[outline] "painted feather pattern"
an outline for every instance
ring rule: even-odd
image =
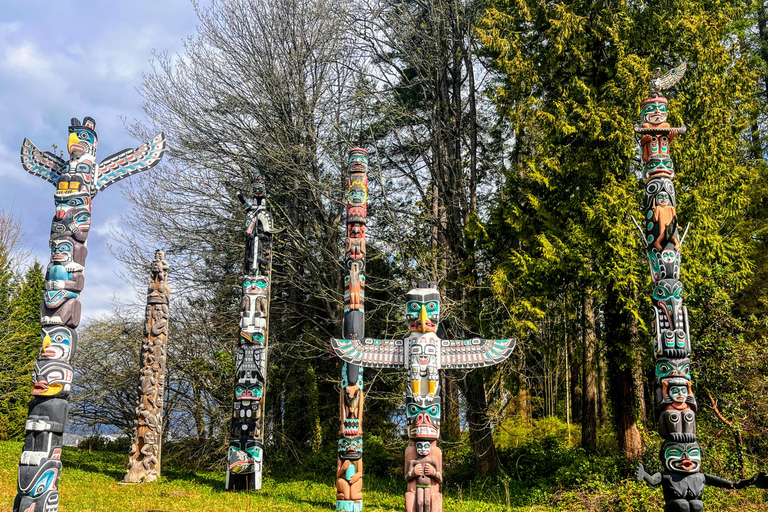
[[[684,75],[687,69],[687,63],[683,62],[679,67],[673,68],[659,78],[659,89],[664,90],[668,89],[676,84]]]
[[[516,345],[516,339],[485,339],[476,338],[467,340],[440,340],[440,360],[439,367],[446,369],[468,369],[489,366],[500,363],[509,357]],[[401,368],[405,366],[405,348],[407,340],[384,340],[369,338],[358,340],[339,339],[333,338],[331,342],[332,352],[347,363],[365,367],[382,368]]]
[[[348,363],[366,367],[385,368],[401,368],[405,366],[404,345],[404,340],[384,340],[369,338],[361,340],[338,339],[334,338],[330,341],[332,350],[339,358]]]
[[[61,158],[50,152],[41,152],[30,140],[25,138],[21,150],[21,163],[25,171],[36,176],[38,176],[55,185],[57,184],[59,176],[67,167],[67,162]]]
[[[114,183],[133,174],[152,168],[160,162],[166,149],[166,141],[165,136],[162,132],[151,140],[136,149],[126,149],[108,157],[99,164],[99,172],[96,185],[99,191]]]
[[[509,357],[516,345],[516,339],[483,339],[476,338],[467,340],[441,340],[441,369],[468,369],[494,365],[502,362]]]

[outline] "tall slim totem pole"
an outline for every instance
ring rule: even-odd
[[[169,266],[162,250],[157,250],[150,267],[151,281],[147,293],[147,303],[145,317],[145,338],[142,344],[140,357],[141,367],[138,389],[139,393],[133,437],[127,471],[123,479],[125,483],[153,482],[159,478],[161,470],[161,446],[163,430],[163,402],[165,385],[165,369],[169,312],[170,289],[167,281]]]
[[[656,361],[656,402],[659,413],[659,432],[664,440],[659,455],[663,470],[653,475],[647,474],[640,463],[637,468],[637,479],[653,486],[662,485],[666,512],[703,511],[702,493],[706,484],[726,488],[740,488],[753,483],[755,479],[735,482],[701,472],[701,451],[696,439],[696,422],[697,402],[692,392],[690,366],[691,341],[687,310],[682,304],[683,288],[680,278],[681,248],[687,232],[680,236],[676,211],[677,201],[673,180],[675,175],[673,162],[669,154],[669,144],[677,135],[685,133],[686,127],[672,128],[667,121],[667,100],[660,91],[673,87],[683,76],[687,68],[685,63],[661,76],[659,71],[650,84],[649,96],[641,104],[641,125],[635,127],[641,143],[645,194],[643,228],[637,225],[648,258],[653,286],[652,299],[655,316],[653,324],[655,335],[653,344]]]
[[[347,339],[361,339],[364,334],[365,265],[368,180],[368,151],[356,147],[350,151],[348,171],[347,218],[347,230],[344,259],[347,270],[344,287],[344,311],[343,334]],[[337,490],[336,511],[359,512],[363,509],[362,492],[362,447],[363,387],[363,370],[359,365],[343,362],[340,398],[340,423],[337,465]]]
[[[246,212],[244,277],[242,287],[243,291],[239,340],[237,348],[233,416],[230,431],[230,442],[228,452],[228,463],[225,486],[227,490],[260,490],[262,485],[263,443],[263,412],[265,395],[269,305],[272,261],[272,235],[279,231],[274,229],[271,215],[267,209],[263,177],[257,175],[252,197],[238,196]]]
[[[26,426],[26,436],[18,472],[17,496],[14,503],[14,512],[57,512],[59,500],[58,482],[62,466],[60,459],[63,436],[68,417],[68,399],[73,379],[71,361],[75,353],[77,338],[76,328],[80,321],[81,305],[78,296],[85,286],[83,273],[87,252],[86,243],[90,227],[92,200],[97,193],[119,180],[157,165],[166,151],[165,137],[162,133],[136,149],[126,149],[96,164],[97,138],[94,119],[87,117],[81,122],[74,117],[71,121],[67,146],[70,158],[67,162],[51,152],[42,152],[25,138],[21,150],[21,163],[26,171],[51,183],[56,187],[54,198],[56,214],[52,221],[50,237],[51,260],[47,268],[45,291],[41,308],[42,348],[34,369],[32,394]]]
[[[510,356],[516,344],[514,339],[494,340],[481,339],[457,340],[444,340],[437,337],[441,297],[434,283],[420,281],[417,287],[406,294],[405,318],[410,332],[409,338],[387,340],[366,338],[331,339],[332,351],[347,364],[378,368],[400,368],[406,371],[408,380],[405,402],[408,433],[411,443],[405,452],[404,474],[407,485],[405,500],[405,512],[441,512],[442,454],[437,444],[441,417],[439,387],[441,369],[469,369],[494,365],[502,362]]]

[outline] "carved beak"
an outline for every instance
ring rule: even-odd
[[[428,317],[426,307],[425,305],[422,305],[419,316],[419,319],[421,323],[422,328],[421,332],[427,332],[426,327],[426,322],[428,321]]]

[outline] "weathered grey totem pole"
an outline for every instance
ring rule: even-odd
[[[263,443],[263,412],[265,396],[269,301],[270,296],[272,257],[272,234],[280,231],[274,229],[271,215],[267,209],[263,178],[257,175],[252,197],[238,196],[246,212],[244,277],[242,287],[243,292],[239,340],[237,348],[234,399],[225,487],[235,491],[260,490],[262,485]]]
[[[59,500],[58,482],[62,467],[60,459],[63,435],[68,417],[68,399],[73,379],[71,361],[75,353],[77,338],[76,328],[80,321],[81,305],[78,297],[84,286],[83,272],[87,253],[86,242],[90,228],[92,200],[97,193],[119,180],[157,165],[166,151],[165,137],[162,133],[136,149],[126,149],[96,164],[97,138],[94,119],[87,117],[81,122],[74,117],[71,121],[67,146],[70,158],[67,162],[51,152],[42,152],[25,138],[21,150],[21,163],[26,171],[55,185],[54,201],[56,213],[52,223],[50,237],[51,260],[47,268],[46,283],[41,308],[42,348],[34,369],[32,394],[26,426],[26,435],[18,471],[17,497],[14,502],[14,512],[57,512]]]
[[[405,403],[410,445],[406,450],[404,470],[407,489],[405,496],[405,512],[441,512],[442,453],[436,442],[439,437],[441,410],[439,387],[441,369],[469,369],[499,364],[509,357],[516,344],[514,339],[494,340],[481,339],[457,340],[442,340],[437,335],[441,297],[434,283],[420,281],[417,287],[406,294],[405,318],[411,335],[405,339],[331,339],[332,351],[348,364],[378,368],[400,368],[406,370],[408,382]]]
[[[659,71],[650,84],[649,96],[641,104],[641,124],[635,128],[641,142],[645,198],[643,228],[637,225],[648,258],[653,286],[652,299],[655,316],[653,327],[655,334],[653,345],[656,358],[656,399],[659,415],[659,432],[664,440],[659,455],[663,470],[653,475],[647,474],[640,463],[637,468],[637,479],[653,486],[661,485],[665,501],[665,512],[703,511],[702,494],[706,484],[726,488],[740,488],[753,483],[756,478],[735,482],[701,472],[701,451],[696,439],[696,421],[697,403],[691,389],[690,359],[691,343],[687,309],[682,305],[683,287],[680,278],[681,250],[687,231],[680,235],[676,210],[677,202],[673,180],[675,175],[673,162],[669,154],[669,144],[677,135],[685,133],[686,127],[672,128],[667,121],[667,100],[660,91],[673,87],[683,76],[687,67],[685,63],[661,76]]]
[[[169,268],[163,251],[156,250],[151,266],[151,282],[148,289],[144,331],[145,337],[140,353],[141,370],[138,388],[139,394],[133,438],[127,470],[122,482],[129,483],[152,482],[160,478],[161,466],[161,451],[164,389],[170,290],[167,280]]]
[[[365,268],[368,179],[368,151],[356,147],[350,151],[347,203],[347,231],[344,258],[347,274],[344,287],[344,311],[343,336],[349,339],[361,339],[364,334]],[[340,424],[337,462],[336,511],[359,512],[363,509],[362,492],[363,477],[362,456],[363,447],[362,434],[362,423],[364,398],[363,387],[363,370],[359,365],[343,362],[340,398]]]

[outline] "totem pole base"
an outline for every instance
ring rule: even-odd
[[[225,489],[229,491],[257,491],[262,489],[262,476],[261,472],[242,475],[233,474],[228,471],[226,476]]]
[[[336,512],[362,512],[363,508],[363,500],[336,500]]]

